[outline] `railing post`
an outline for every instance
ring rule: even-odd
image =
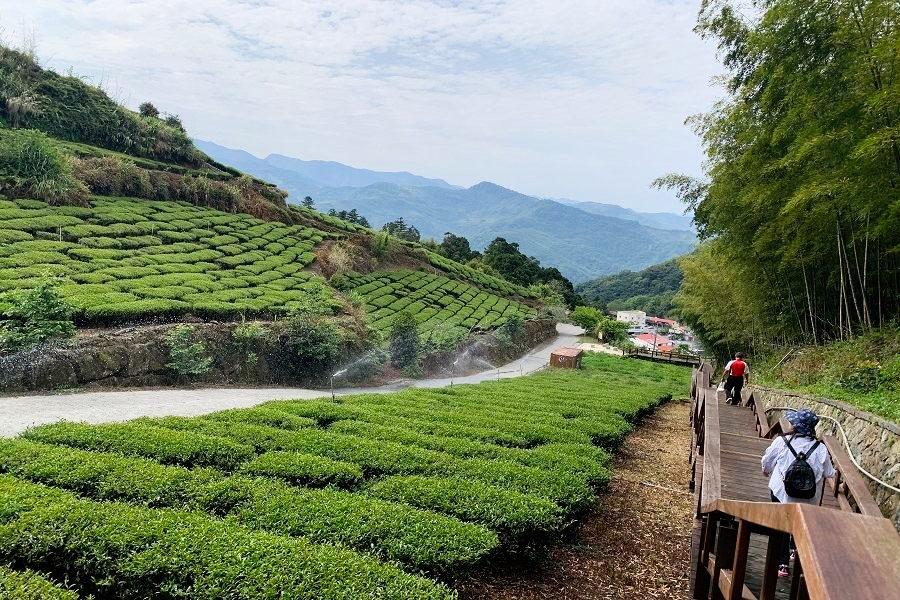
[[[732,567],[732,583],[729,600],[741,600],[745,577],[750,537],[750,527],[746,520],[739,520]]]
[[[719,581],[721,572],[723,565],[730,565],[733,563],[736,537],[736,530],[731,523],[727,523],[720,519],[717,528],[715,544],[715,557],[713,568],[712,579],[710,585],[710,589],[709,600],[715,600],[719,595]]]
[[[695,600],[706,600],[710,587],[710,575],[707,569],[707,564],[715,539],[716,526],[718,518],[714,513],[701,518],[701,532],[696,561],[696,569],[694,575],[693,596]]]
[[[775,530],[769,532],[766,556],[763,572],[763,577],[759,600],[775,600],[775,595],[778,577],[777,573],[780,559],[779,550],[784,547],[783,544],[788,544],[787,534]]]

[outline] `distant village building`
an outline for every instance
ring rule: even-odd
[[[628,310],[624,311],[616,311],[616,320],[622,322],[628,323],[630,328],[642,328],[646,326],[647,315],[644,311],[632,310]]]
[[[661,352],[670,352],[675,350],[675,346],[671,340],[664,336],[651,333],[643,333],[630,339],[637,347],[649,350],[655,350]]]

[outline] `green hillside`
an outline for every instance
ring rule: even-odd
[[[285,204],[285,192],[213,160],[193,146],[177,117],[162,117],[148,107],[137,113],[116,104],[101,90],[78,79],[41,69],[30,56],[0,47],[0,299],[0,312],[18,303],[24,293],[51,279],[63,300],[72,307],[76,323],[89,326],[177,319],[274,318],[310,304],[331,315],[352,312],[354,299],[360,299],[376,329],[385,330],[403,302],[380,306],[387,299],[351,293],[354,287],[383,278],[389,283],[421,281],[429,297],[415,298],[412,310],[428,308],[418,315],[423,331],[445,321],[453,326],[484,330],[501,325],[510,316],[533,316],[533,308],[520,303],[531,295],[525,288],[445,258],[421,247],[309,209]],[[354,257],[353,261],[329,268],[336,255]]]
[[[673,298],[681,283],[683,274],[675,259],[636,272],[627,270],[613,275],[578,284],[575,289],[587,302],[606,306],[609,310],[642,310],[650,314],[661,316],[670,314],[674,307]]]

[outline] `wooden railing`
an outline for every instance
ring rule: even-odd
[[[839,475],[831,489],[838,498],[840,510],[802,504],[767,503],[733,500],[722,497],[720,438],[717,392],[709,386],[709,373],[702,364],[692,377],[692,467],[702,456],[702,472],[697,504],[697,515],[700,522],[700,540],[697,550],[693,589],[694,599],[775,600],[779,548],[788,543],[788,535],[793,537],[797,553],[790,586],[789,599],[840,600],[881,600],[898,597],[900,586],[900,539],[891,522],[881,516],[861,478],[834,439],[826,436],[825,441]],[[746,585],[751,534],[764,535],[768,541],[758,598]],[[757,430],[774,435],[782,426],[777,422],[773,428],[757,414]]]
[[[697,355],[681,353],[673,351],[663,352],[655,350],[650,350],[638,348],[627,351],[627,356],[641,358],[645,358],[658,361],[668,362],[686,365],[692,365],[696,366],[701,364],[701,360]]]
[[[836,473],[836,478],[823,481],[823,492],[833,494],[842,510],[871,516],[878,516],[882,514],[879,507],[872,497],[868,487],[844,448],[833,435],[823,435],[822,440],[828,450]],[[789,430],[790,426],[783,414],[770,426],[765,408],[757,404],[751,392],[745,402],[754,410],[761,437],[771,439]]]

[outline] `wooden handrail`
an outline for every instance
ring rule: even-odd
[[[794,538],[798,556],[792,586],[792,597],[803,597],[804,593],[814,600],[879,600],[896,596],[900,583],[900,539],[892,523],[883,517],[850,459],[833,436],[825,436],[824,441],[839,475],[831,492],[837,496],[842,510],[797,503],[769,503],[722,499],[720,472],[721,467],[719,405],[716,389],[697,386],[695,393],[695,419],[703,421],[694,424],[695,431],[702,431],[703,471],[696,512],[702,523],[694,597],[705,597],[710,588],[721,590],[722,597],[732,599],[755,598],[744,585],[748,555],[749,531],[770,537],[760,600],[774,599],[777,558],[772,538],[789,534]],[[748,402],[756,412],[758,433],[772,435],[782,432],[786,426],[782,419],[769,428],[764,411],[752,397]],[[703,368],[696,370],[697,384],[701,383]],[[738,525],[722,529],[729,521]]]
[[[854,514],[810,505],[793,503],[785,504],[750,502],[719,499],[709,506],[709,511],[727,515],[765,529],[788,533],[793,536],[800,562],[803,566],[806,587],[811,598],[827,600],[882,600],[895,596],[900,585],[900,538],[891,523],[886,518]]]
[[[865,482],[841,444],[834,436],[826,435],[822,439],[828,450],[833,464],[837,473],[837,477],[831,484],[831,492],[837,498],[843,510],[854,510],[864,515],[873,516],[881,516],[881,509],[873,499]]]

